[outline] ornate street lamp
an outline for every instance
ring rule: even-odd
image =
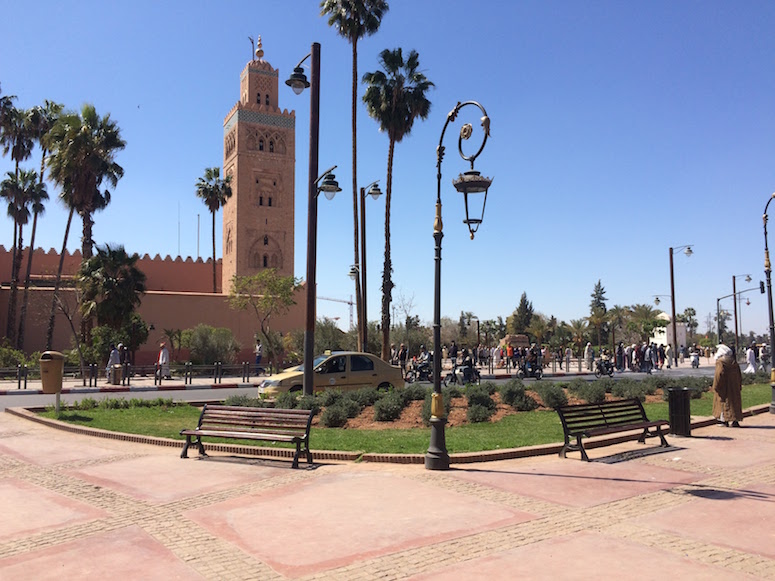
[[[364,188],[360,188],[360,226],[361,258],[360,267],[361,309],[362,311],[359,319],[361,326],[359,336],[361,339],[361,351],[366,352],[367,348],[368,320],[367,311],[367,289],[366,266],[366,241],[365,202],[366,196],[371,196],[375,201],[383,194],[378,185],[378,181],[375,181]]]
[[[430,424],[431,428],[430,444],[425,457],[425,468],[432,470],[444,470],[449,468],[450,459],[446,447],[444,427],[446,423],[446,417],[441,390],[441,340],[440,336],[441,300],[441,245],[443,234],[441,191],[441,167],[445,149],[442,142],[449,123],[454,121],[462,108],[470,105],[478,107],[482,113],[481,124],[483,131],[483,140],[478,150],[472,155],[468,156],[463,153],[463,142],[471,137],[473,129],[469,123],[461,126],[458,143],[458,150],[462,159],[470,162],[471,169],[452,181],[455,189],[463,194],[466,214],[464,222],[468,228],[472,239],[482,222],[488,189],[492,181],[474,170],[474,162],[482,151],[490,134],[490,119],[482,105],[474,101],[467,101],[458,104],[449,112],[441,134],[437,151],[437,195],[434,225],[435,255],[433,340],[433,387]],[[469,203],[481,197],[481,213],[469,211]]]
[[[298,63],[286,84],[298,95],[307,88],[311,88],[310,99],[310,129],[309,152],[308,192],[307,270],[306,275],[306,319],[304,341],[304,362],[303,391],[305,395],[312,395],[314,378],[312,366],[314,359],[314,336],[316,309],[316,287],[315,283],[316,263],[317,199],[319,192],[323,191],[328,199],[332,199],[336,192],[340,190],[334,175],[330,173],[336,165],[318,177],[320,85],[320,43],[312,43],[311,52]],[[305,60],[311,57],[311,83],[307,81],[302,65]]]
[[[675,303],[674,268],[673,270],[673,252],[684,249],[684,254],[689,258],[693,253],[691,245],[686,245],[673,248],[674,247],[669,247],[669,255],[670,275],[671,291],[672,313],[673,349],[674,361],[676,368],[678,365],[677,330],[676,320]]]
[[[735,351],[736,357],[739,357],[739,353],[738,324],[737,297],[734,302],[734,307]],[[752,279],[750,274],[739,274],[732,276],[733,284],[733,295],[737,295],[736,286],[736,277],[741,276],[745,276],[745,281],[750,283]],[[740,327],[740,332],[742,332],[742,321]]]
[[[775,359],[773,351],[775,347],[775,321],[773,315],[773,305],[771,277],[771,266],[768,248],[767,233],[767,225],[768,217],[767,212],[769,204],[775,197],[775,193],[773,193],[765,206],[763,217],[764,232],[765,252],[765,262],[764,267],[766,280],[767,290],[769,318],[769,325],[770,343],[769,347],[771,364],[771,381],[772,397],[770,407],[770,413],[775,413]]]

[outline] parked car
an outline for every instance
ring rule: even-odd
[[[333,352],[333,353],[317,356],[313,361],[314,392],[318,392],[327,389],[354,390],[363,387],[390,388],[403,388],[405,384],[400,367],[388,364],[373,354],[358,352]],[[258,394],[273,395],[284,392],[302,391],[304,366],[300,365],[287,369],[280,373],[266,378],[258,387]]]

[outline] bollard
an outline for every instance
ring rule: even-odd
[[[22,389],[22,378],[23,380],[23,389],[27,389],[28,366],[19,364],[17,366],[17,389]]]

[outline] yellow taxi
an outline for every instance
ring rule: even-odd
[[[314,392],[319,392],[327,389],[354,390],[364,387],[389,388],[403,388],[405,384],[399,367],[388,364],[373,354],[360,352],[335,352],[315,357],[313,362]],[[272,396],[279,393],[302,391],[304,366],[299,365],[264,379],[259,385],[258,394]]]

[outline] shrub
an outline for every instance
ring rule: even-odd
[[[556,385],[551,383],[544,383],[541,385],[536,387],[536,390],[546,407],[555,408],[562,406],[567,405],[568,399],[563,389]]]
[[[283,409],[292,409],[296,408],[297,400],[297,394],[292,392],[284,392],[277,395],[275,399],[275,407]]]
[[[612,391],[614,397],[625,399],[636,398],[645,401],[646,393],[646,386],[643,385],[637,382],[631,381],[633,382],[617,382]]]
[[[406,404],[403,399],[397,392],[390,392],[374,403],[374,420],[382,422],[397,420]]]
[[[107,398],[100,401],[98,405],[99,409],[126,409],[129,407],[129,403],[126,399],[122,398],[118,398],[114,399],[110,398]]]
[[[248,407],[267,407],[267,401],[259,398],[253,398],[245,394],[236,395],[230,396],[224,401],[224,405]]]
[[[403,390],[399,390],[406,402],[413,401],[420,401],[424,400],[428,392],[432,388],[419,384],[408,384]]]
[[[466,416],[469,422],[473,423],[477,423],[489,421],[494,412],[494,410],[480,404],[473,404],[468,407]]]
[[[481,406],[494,412],[496,408],[496,403],[492,398],[487,387],[483,385],[479,386],[469,385],[466,390],[466,395],[468,402],[468,407],[477,406]]]
[[[486,390],[489,395],[492,395],[498,391],[498,386],[494,382],[490,381],[485,381],[479,385],[469,384],[466,385],[466,393],[470,389],[482,389]]]
[[[317,396],[322,407],[329,407],[334,405],[340,401],[343,397],[342,391],[336,390],[325,390]]]
[[[296,404],[297,409],[305,410],[309,410],[313,411],[313,415],[317,415],[320,411],[321,407],[320,399],[313,395],[302,395],[298,400]]]
[[[451,401],[453,397],[460,397],[460,391],[454,387],[449,388],[442,388],[442,396],[445,416],[448,416],[451,408]],[[432,404],[432,398],[433,392],[430,390],[427,394],[422,407],[421,415],[424,425],[426,426],[430,425],[431,410]],[[457,396],[453,395],[457,392]]]
[[[588,382],[581,378],[576,377],[568,385],[568,391],[576,396],[581,397],[580,395],[587,386]]]
[[[326,427],[341,427],[346,424],[348,417],[347,413],[343,405],[339,404],[336,404],[324,409],[321,415],[320,424]]]
[[[240,347],[239,343],[235,340],[230,329],[226,328],[215,328],[209,325],[199,324],[194,329],[183,331],[184,343],[190,350],[190,357],[193,364],[202,364],[209,365],[215,362],[232,363]]]
[[[520,379],[513,379],[500,386],[500,396],[503,403],[510,406],[519,411],[531,411],[537,408],[538,404],[532,397],[526,394],[524,385]]]
[[[579,392],[578,396],[586,402],[589,403],[600,403],[605,401],[606,391],[604,384],[603,386],[599,380],[598,382],[589,383]]]
[[[78,402],[73,402],[73,409],[84,410],[92,410],[98,408],[98,402],[95,398],[87,397]]]
[[[354,401],[355,401],[362,407],[373,405],[379,399],[385,394],[374,387],[364,387],[357,390],[353,391],[347,393],[347,396]]]
[[[596,383],[603,388],[606,393],[611,393],[614,386],[616,382],[613,378],[609,377],[601,377]]]

